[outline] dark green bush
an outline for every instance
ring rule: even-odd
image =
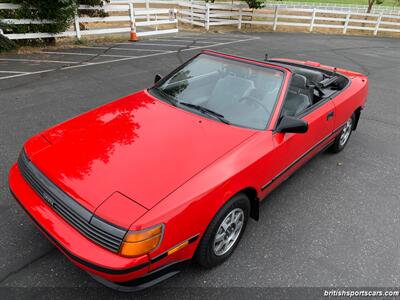
[[[102,10],[95,10],[92,9],[88,10],[80,10],[80,15],[86,15],[92,17],[104,17],[108,16],[108,14]],[[100,0],[80,0],[79,3],[79,4],[92,6],[103,6],[103,2]],[[105,2],[109,2],[111,0],[105,0]]]
[[[0,35],[0,52],[10,51],[11,50],[17,48],[17,47],[16,43],[10,40],[6,37],[1,34]]]
[[[101,0],[82,0],[77,2],[79,2],[79,4],[94,6],[98,6],[98,5],[102,6],[102,4],[103,4]],[[109,2],[109,0],[108,0],[105,2]]]
[[[12,0],[13,3],[20,4],[22,8],[15,10],[16,18],[23,18],[41,20],[50,20],[55,22],[51,24],[35,24],[12,26],[12,31],[25,32],[46,32],[55,33],[64,31],[68,28],[74,17],[77,8],[77,4],[76,0]]]
[[[54,33],[62,32],[68,29],[72,23],[79,4],[94,6],[102,5],[104,3],[100,0],[10,0],[10,2],[21,5],[21,8],[16,10],[0,10],[0,19],[4,18],[19,19],[23,18],[27,19],[44,20],[54,21],[54,23],[48,24],[42,24],[6,25],[3,24],[2,29],[7,33],[45,32]],[[104,12],[97,10],[85,10],[80,13],[91,16],[105,16]]]
[[[248,4],[249,8],[253,9],[257,9],[261,8],[264,2],[263,0],[243,0]]]
[[[71,26],[78,8],[79,4],[94,6],[103,6],[103,0],[10,0],[6,2],[22,5],[20,9],[12,10],[0,10],[0,19],[22,19],[49,20],[54,22],[47,24],[22,24],[16,25],[0,23],[0,28],[6,33],[23,33],[36,32],[57,33],[65,31]],[[26,40],[11,41],[4,36],[0,35],[0,52],[4,51],[8,51],[14,48],[18,45],[41,45],[55,42],[54,38]],[[104,17],[108,15],[102,10],[80,10],[80,15],[99,17]],[[104,1],[109,2],[109,0]]]

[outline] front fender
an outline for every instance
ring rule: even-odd
[[[132,225],[131,230],[139,230],[161,222],[165,224],[164,236],[160,247],[150,254],[150,259],[156,257],[171,248],[195,235],[201,237],[185,248],[175,253],[173,257],[166,257],[163,261],[157,262],[154,268],[174,260],[181,260],[191,258],[196,250],[197,245],[210,222],[223,205],[233,196],[239,192],[243,191],[255,201],[258,201],[261,182],[266,171],[260,171],[257,163],[267,152],[271,146],[271,134],[265,131],[254,135],[244,143],[216,161],[176,190],[159,203]],[[258,202],[251,205],[258,210]]]

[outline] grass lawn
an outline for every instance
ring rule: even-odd
[[[283,1],[292,2],[301,2],[320,3],[330,3],[349,4],[364,5],[368,5],[368,0],[285,0]],[[383,3],[384,4],[378,5],[375,4],[376,7],[384,5],[385,6],[399,6],[399,2],[395,0],[384,0]]]

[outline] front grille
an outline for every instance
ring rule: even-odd
[[[78,203],[48,179],[28,158],[23,149],[18,159],[18,164],[21,174],[30,185],[46,203],[50,206],[71,225],[88,238],[94,242],[114,252],[118,252],[121,244],[126,233],[126,230],[104,221],[96,216]]]

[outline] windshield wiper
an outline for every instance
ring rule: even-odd
[[[158,93],[162,95],[164,99],[170,103],[171,105],[176,106],[177,106],[177,100],[176,100],[170,95],[161,89],[159,88],[153,87],[152,90],[154,90]]]
[[[177,102],[180,104],[187,107],[192,108],[204,114],[210,115],[217,118],[217,119],[226,124],[230,124],[231,123],[227,120],[225,118],[223,115],[216,112],[200,105],[184,102]]]

